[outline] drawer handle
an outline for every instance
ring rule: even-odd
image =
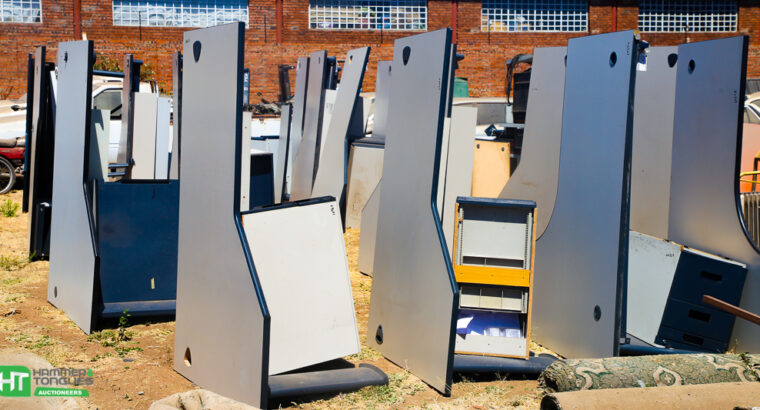
[[[691,309],[689,310],[688,317],[690,318],[705,322],[709,322],[711,317],[711,314]]]
[[[696,336],[685,334],[683,334],[682,338],[684,342],[685,342],[701,346],[703,344],[704,340],[705,339]]]
[[[722,282],[722,280],[723,276],[721,275],[705,271],[702,271],[700,275],[701,277],[702,278],[716,282]]]

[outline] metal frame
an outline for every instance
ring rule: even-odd
[[[341,212],[341,220],[345,222],[345,194],[347,179],[349,136],[349,126],[359,100],[359,96],[370,51],[369,46],[351,50],[347,53],[341,76],[340,86],[337,92],[333,113],[327,127],[319,160],[315,161],[316,167],[311,197],[332,196],[337,199]]]
[[[446,87],[440,87],[449,80],[451,65],[451,29],[444,29],[396,40],[394,47],[394,79],[391,85],[388,129],[380,204],[367,344],[395,363],[405,368],[448,396],[452,385],[455,318],[458,296],[451,260],[448,253],[439,215],[437,201],[444,121],[447,109]]]
[[[54,151],[55,135],[55,107],[54,96],[51,89],[51,78],[52,64],[46,63],[46,49],[43,45],[36,49],[33,61],[33,81],[31,85],[31,101],[26,105],[31,116],[30,133],[26,140],[26,153],[28,160],[25,166],[25,210],[30,213],[28,225],[29,241],[29,254],[37,258],[48,258],[50,249],[50,205],[52,201],[53,189]]]
[[[639,45],[634,30],[570,39],[568,45],[557,197],[551,221],[536,245],[533,317],[533,340],[566,357],[610,357],[618,354],[627,266],[629,219],[630,174],[634,87]]]
[[[281,106],[280,129],[277,159],[274,170],[274,204],[280,203],[283,199],[284,194],[287,190],[287,181],[286,174],[288,166],[288,154],[290,149],[291,129],[291,124],[292,104],[285,104]]]
[[[135,60],[133,54],[125,54],[123,66],[124,76],[122,87],[122,106],[121,110],[122,114],[122,120],[121,133],[117,159],[117,163],[122,164],[127,164],[124,173],[124,178],[128,179],[131,178],[132,143],[134,124],[134,94],[139,92],[140,76],[140,67],[142,63],[140,60]]]
[[[760,310],[760,254],[749,237],[741,215],[739,200],[739,178],[743,115],[743,101],[748,49],[748,36],[735,37],[679,45],[676,85],[670,196],[669,240],[747,264],[748,272],[740,307],[755,312]],[[731,339],[733,349],[740,351],[760,351],[760,328],[748,322],[740,320],[735,323]]]
[[[562,138],[562,126],[563,98],[565,90],[565,61],[567,54],[567,47],[534,48],[531,76],[531,88],[529,92],[522,152],[519,164],[498,197],[505,199],[515,199],[532,200],[537,203],[537,238],[541,237],[549,224],[555,206],[560,159],[560,149]]]

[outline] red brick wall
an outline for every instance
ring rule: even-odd
[[[349,49],[364,46],[371,46],[369,69],[365,77],[364,90],[373,91],[377,61],[391,59],[393,40],[415,32],[312,30],[308,28],[308,0],[283,0],[282,44],[277,44],[276,0],[249,0],[249,27],[246,31],[245,63],[251,70],[251,102],[258,102],[257,92],[261,92],[266,99],[277,99],[277,64],[295,65],[296,59],[318,49],[324,49],[341,59]],[[480,0],[458,0],[456,10],[458,51],[466,56],[456,75],[468,78],[471,96],[502,96],[504,92],[505,61],[518,53],[530,53],[535,46],[565,46],[569,37],[613,31],[613,3],[617,4],[617,30],[637,28],[637,0],[589,0],[589,33],[487,33],[480,30]],[[181,49],[182,28],[120,27],[112,25],[111,0],[81,0],[81,32],[95,42],[95,50],[121,62],[124,53],[131,52],[138,58],[151,65],[162,88],[171,92],[171,52]],[[0,23],[0,98],[15,98],[25,93],[26,55],[37,45],[48,45],[50,62],[54,60],[57,43],[74,38],[73,0],[59,1],[43,0],[43,24],[16,24]],[[760,77],[760,6],[755,0],[740,0],[739,33],[750,36],[748,77]],[[451,26],[453,0],[428,0],[428,29],[433,30]],[[653,45],[669,45],[733,35],[729,33],[711,34],[654,34],[644,33],[642,37]]]

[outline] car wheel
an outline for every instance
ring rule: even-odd
[[[16,177],[15,176],[14,166],[7,158],[0,156],[0,194],[4,194],[10,191],[14,186]]]

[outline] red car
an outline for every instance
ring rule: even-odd
[[[25,147],[25,141],[24,137],[14,137],[6,138],[0,137],[0,194],[4,194],[10,191],[13,187],[15,183],[17,174],[22,174],[23,170]]]

